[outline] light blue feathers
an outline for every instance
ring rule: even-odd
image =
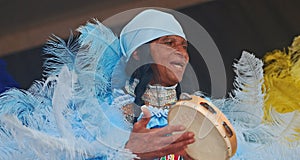
[[[53,75],[58,75],[62,67],[65,65],[71,70],[75,69],[74,68],[74,62],[80,46],[77,37],[74,37],[73,33],[71,32],[67,42],[66,42],[62,39],[54,35],[52,35],[46,44],[43,49],[45,57],[46,57],[44,61],[43,68],[44,76],[47,77]]]
[[[94,82],[91,83],[95,84],[90,86],[95,88],[95,93],[99,100],[103,100],[112,94],[112,90],[111,85],[112,74],[116,65],[122,57],[120,50],[119,40],[118,39],[111,30],[107,28],[102,24],[98,21],[94,19],[94,23],[88,23],[84,26],[80,27],[77,29],[81,34],[79,40],[81,45],[81,49],[76,56],[76,61],[75,63],[76,67],[76,71],[83,72],[87,75],[84,76],[90,77]]]
[[[3,93],[0,97],[0,158],[9,159],[20,159],[24,158],[33,159],[86,159],[90,158],[107,159],[131,159],[136,156],[124,148],[124,144],[128,139],[130,131],[130,125],[125,122],[122,113],[120,104],[115,102],[112,95],[113,91],[111,85],[112,73],[121,56],[118,38],[111,31],[95,19],[93,23],[88,23],[78,29],[80,35],[74,37],[72,32],[67,42],[58,37],[54,36],[47,43],[44,49],[45,54],[47,57],[44,64],[44,80],[35,82],[28,90],[21,90],[13,89]]]

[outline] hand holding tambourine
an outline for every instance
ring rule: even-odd
[[[220,110],[210,102],[205,99],[198,96],[188,95],[187,97],[182,99],[172,106],[169,112],[168,119],[170,125],[183,125],[187,128],[186,131],[194,132],[195,136],[195,143],[189,145],[186,151],[188,155],[194,159],[201,160],[224,160],[228,159],[234,155],[236,151],[237,147],[237,143],[236,136],[235,132],[230,122]]]

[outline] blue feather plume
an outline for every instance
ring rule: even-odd
[[[46,58],[43,65],[44,70],[43,71],[43,76],[46,77],[53,75],[58,75],[62,67],[62,66],[66,65],[70,70],[73,70],[74,66],[75,58],[80,46],[77,37],[74,37],[73,33],[71,32],[67,42],[64,40],[54,35],[52,35],[46,44],[43,49],[44,55]]]
[[[84,26],[82,26],[77,29],[81,34],[79,38],[79,41],[81,45],[81,49],[78,53],[76,57],[76,70],[80,72],[79,74],[85,74],[85,79],[79,79],[79,81],[89,84],[91,87],[95,87],[94,91],[99,100],[103,100],[108,97],[111,96],[112,92],[111,86],[112,74],[117,64],[122,56],[120,51],[119,40],[110,29],[101,24],[98,20],[94,19],[94,23],[88,23]],[[86,79],[87,76],[90,79]],[[83,77],[82,75],[78,78]]]

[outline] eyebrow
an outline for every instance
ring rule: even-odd
[[[167,40],[171,40],[175,41],[175,38],[167,36],[165,37],[164,37],[161,39],[162,41]],[[185,40],[180,44],[184,45],[188,45],[188,42]]]
[[[188,45],[188,42],[186,40],[181,43],[184,45]]]

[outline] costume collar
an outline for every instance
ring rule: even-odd
[[[142,95],[142,100],[144,100],[146,105],[147,104],[150,105],[154,107],[163,108],[172,104],[176,103],[177,100],[176,91],[177,84],[173,85],[175,86],[165,87],[158,84],[157,84],[155,85],[148,85],[146,90],[143,96]],[[138,79],[134,79],[133,83],[131,84],[127,81],[125,86],[125,90],[131,95],[135,96],[134,92],[135,88],[139,82],[139,80]]]

